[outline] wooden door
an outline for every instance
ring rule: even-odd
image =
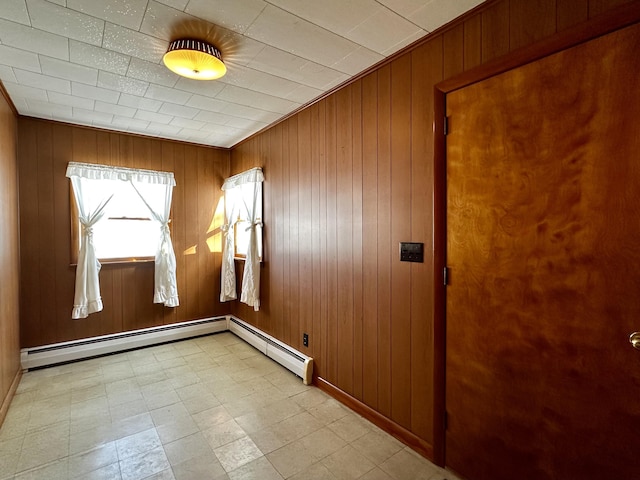
[[[637,24],[448,94],[445,100],[450,132],[447,138],[447,263],[450,268],[450,282],[447,288],[446,361],[446,464],[469,480],[529,480],[640,479],[640,351],[632,349],[628,336],[640,326],[640,28]]]

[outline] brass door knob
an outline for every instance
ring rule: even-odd
[[[630,335],[629,340],[632,346],[637,349],[640,350],[640,332],[635,332]]]

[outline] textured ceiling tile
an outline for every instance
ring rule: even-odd
[[[285,114],[300,106],[297,103],[276,97],[242,88],[227,85],[217,96],[218,99],[232,103],[248,106],[258,106],[262,109],[276,113]]]
[[[122,75],[126,74],[131,60],[130,56],[122,54],[80,42],[70,40],[70,60],[74,63]]]
[[[74,10],[102,19],[115,24],[121,25],[130,29],[139,30],[147,4],[147,0],[111,0],[107,1],[101,0],[67,0],[67,7]]]
[[[172,125],[183,128],[194,130],[199,130],[206,125],[204,122],[184,118],[176,117],[169,123]]]
[[[454,2],[447,0],[433,0],[428,5],[424,5],[411,14],[409,18],[414,22],[423,28],[428,31],[434,31],[440,26],[447,23],[466,11],[480,4],[484,0],[461,0]]]
[[[73,82],[72,83],[72,94],[80,97],[103,101],[110,103],[117,103],[120,95],[120,93],[114,91]]]
[[[246,35],[254,39],[276,47],[288,52],[324,65],[332,65],[354,51],[358,46],[354,43],[342,37],[289,13],[272,6],[268,6],[246,32]]]
[[[144,96],[149,86],[150,83],[107,72],[101,71],[99,73],[97,85],[100,87],[129,94],[140,96]]]
[[[119,99],[118,104],[144,110],[151,112],[157,112],[160,108],[162,106],[162,102],[160,101],[150,99],[127,94],[121,94]]]
[[[226,102],[219,100],[194,94],[185,105],[188,106],[211,112],[220,112],[227,106]]]
[[[15,74],[12,68],[8,66],[0,65],[0,80],[4,82],[10,82],[17,83],[17,78],[16,80]]]
[[[111,124],[115,127],[119,127],[127,129],[132,129],[135,131],[144,131],[147,127],[149,123],[148,121],[141,120],[133,118],[122,117],[116,115],[115,114]]]
[[[22,85],[15,83],[9,82],[5,82],[4,86],[11,98],[19,98],[41,100],[39,101],[47,102],[48,98],[47,95],[46,90]]]
[[[348,38],[379,54],[383,54],[384,52],[397,46],[404,46],[408,38],[414,39],[418,37],[424,36],[427,32],[404,18],[382,7],[376,14],[369,17],[349,31],[346,35]]]
[[[26,5],[25,0],[2,0],[2,8],[0,8],[0,18],[24,24],[25,25],[30,25],[30,21]]]
[[[159,113],[175,116],[188,119],[192,119],[199,113],[198,109],[176,104],[168,103],[164,103],[162,107],[160,108]]]
[[[234,117],[231,117],[227,123],[227,125],[240,129],[258,130],[267,127],[268,123],[247,119]]]
[[[34,52],[65,60],[69,60],[69,54],[68,39],[64,37],[40,30],[4,20],[0,20],[0,42],[5,45],[14,47],[23,50]]]
[[[193,94],[186,92],[172,89],[156,85],[151,84],[144,97],[165,102],[169,102],[181,105],[184,105],[190,98]]]
[[[169,43],[177,38],[181,37],[180,33],[188,29],[189,25],[193,24],[196,18],[183,12],[152,0],[150,1],[141,26],[140,32],[153,36],[153,37],[165,40],[167,48]]]
[[[94,100],[85,98],[77,97],[65,94],[54,92],[48,92],[48,96],[49,102],[64,105],[91,110],[94,108],[95,102]]]
[[[189,2],[189,0],[157,0],[158,2],[174,8],[180,10],[184,10],[186,6]]]
[[[61,93],[70,94],[71,92],[71,83],[70,81],[36,73],[17,69],[13,69],[19,84],[23,85]]]
[[[154,63],[159,63],[167,49],[167,44],[165,41],[131,30],[113,24],[107,23],[105,27],[103,47],[107,49]]]
[[[110,124],[113,118],[113,115],[92,110],[88,110],[80,108],[73,108],[72,115],[74,119],[85,123],[89,125],[97,125]]]
[[[306,103],[318,97],[324,93],[323,90],[317,89],[303,85],[299,85],[299,86],[284,97],[290,100],[302,104]]]
[[[27,0],[28,8],[32,26],[39,29],[71,38],[99,46],[102,42],[102,35],[104,28],[104,21],[95,18],[51,3],[44,0]]]
[[[181,77],[175,85],[175,88],[201,96],[214,97],[221,91],[225,84],[219,81],[199,81]],[[191,106],[198,107],[198,105],[189,105]]]
[[[351,75],[356,75],[370,66],[384,59],[383,56],[364,47],[359,47],[359,48],[350,53],[346,56],[330,66],[333,68]]]
[[[277,121],[282,115],[250,106],[240,105],[230,103],[221,111],[224,113],[230,114],[231,116],[249,119],[269,123]]]
[[[98,74],[98,69],[87,67],[73,63],[44,56],[40,56],[40,61],[42,73],[51,76],[79,82],[95,86],[97,84]]]
[[[195,116],[194,120],[210,124],[222,125],[227,122],[228,118],[227,116],[220,113],[215,112],[201,111]]]
[[[159,124],[169,124],[173,118],[171,115],[167,115],[158,113],[150,112],[142,110],[138,110],[133,118],[135,118],[152,122]]]
[[[202,18],[216,25],[219,25],[231,30],[242,33],[251,25],[266,6],[266,2],[259,0],[247,0],[240,2],[236,0],[219,0],[212,4],[211,0],[190,0],[185,9],[186,13]]]
[[[127,76],[148,82],[168,87],[174,87],[179,80],[180,79],[184,79],[171,71],[162,64],[151,63],[137,58],[132,58],[127,74]]]
[[[68,119],[71,117],[72,109],[70,106],[54,104],[48,102],[31,99],[27,99],[27,103],[29,107],[29,114],[47,118],[61,119]]]
[[[148,131],[154,133],[164,135],[169,135],[173,137],[173,138],[177,138],[181,128],[166,124],[150,122],[149,126],[147,127]]]
[[[134,108],[118,105],[113,104],[100,101],[95,102],[94,110],[105,113],[109,114],[116,115],[123,117],[134,117],[137,110]]]

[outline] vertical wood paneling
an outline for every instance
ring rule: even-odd
[[[510,50],[514,50],[523,46],[528,45],[536,41],[549,36],[556,32],[556,0],[531,0],[527,2],[511,2],[510,9]]]
[[[448,78],[460,73],[464,70],[464,24],[461,24],[447,31],[443,35],[443,55],[445,60],[443,65],[444,69],[444,77]]]
[[[378,133],[377,137],[378,153],[378,173],[377,177],[378,203],[377,213],[378,235],[377,250],[378,264],[377,276],[378,280],[378,329],[378,410],[387,417],[391,417],[391,320],[391,292],[392,284],[391,267],[392,249],[391,238],[393,233],[390,228],[384,228],[385,225],[392,226],[391,180],[391,67],[387,65],[378,71]]]
[[[411,57],[406,55],[391,63],[391,134],[391,206],[392,210],[391,225],[391,316],[391,419],[408,429],[411,424],[411,264],[399,261],[397,247],[401,241],[413,241],[411,229],[411,190],[406,186],[411,184],[411,90],[406,87],[407,79],[411,78]]]
[[[15,388],[20,370],[20,349],[19,326],[20,303],[18,291],[19,281],[19,244],[17,157],[16,153],[17,135],[17,120],[1,90],[0,92],[0,206],[0,269],[0,425],[2,424]]]
[[[337,166],[336,179],[336,195],[337,203],[336,220],[337,276],[338,280],[337,299],[337,358],[339,367],[337,371],[337,381],[347,393],[352,394],[354,373],[353,366],[354,319],[353,304],[353,290],[352,286],[353,276],[353,165],[352,101],[351,96],[352,88],[341,89],[336,95],[336,162]]]
[[[622,4],[629,3],[636,0],[589,0],[589,18],[593,18],[593,17]]]
[[[480,15],[477,15],[464,22],[464,71],[480,65],[482,62],[482,20]]]
[[[206,247],[205,236],[220,180],[229,174],[229,151],[187,145],[183,144],[25,118],[18,121],[18,148],[20,193],[21,247],[21,317],[22,347],[34,346],[159,325],[172,322],[212,316],[228,312],[217,300],[214,277],[219,276],[219,265]],[[177,261],[178,284],[181,306],[173,309],[153,303],[154,263],[136,264],[104,264],[100,274],[104,310],[81,320],[71,320],[76,269],[70,265],[71,238],[70,229],[70,186],[65,174],[67,165],[70,160],[83,162],[160,170],[173,170],[176,178],[171,227]],[[191,246],[198,247],[192,256],[183,253]]]
[[[352,218],[352,258],[353,270],[352,274],[353,296],[353,370],[354,374],[352,395],[359,399],[363,399],[363,265],[363,174],[362,139],[362,82],[359,81],[351,85],[352,137],[352,168],[353,172],[351,190],[353,211]]]
[[[589,11],[589,4],[588,0],[556,0],[557,16],[557,30],[561,31],[588,19]]]
[[[289,344],[299,349],[302,344],[302,339],[300,315],[300,276],[299,272],[300,258],[299,252],[300,248],[300,201],[301,187],[299,173],[298,130],[298,124],[297,119],[287,120],[286,139],[283,135],[283,142],[288,148],[288,171],[289,177],[288,181],[289,199],[289,240],[288,244],[289,272],[289,289],[288,298],[290,302],[289,313],[289,320],[286,325],[289,333]]]
[[[411,179],[411,238],[424,240],[425,253],[434,251],[432,227],[434,223],[433,212],[433,191],[425,186],[431,184],[434,178],[433,161],[433,96],[431,92],[432,86],[442,80],[441,72],[442,56],[441,39],[436,39],[412,52],[412,91],[411,142],[412,148]],[[426,254],[424,264],[414,263],[411,267],[411,418],[411,431],[429,442],[433,441],[432,431],[433,405],[433,342],[434,300],[432,295],[425,294],[425,285],[430,285],[434,266],[433,256]],[[424,65],[432,65],[428,72],[422,72],[420,67]]]
[[[485,63],[509,52],[509,0],[502,0],[492,5],[487,9],[480,13],[482,25],[482,62]]]
[[[378,117],[378,74],[375,72],[365,77],[362,81],[362,104],[363,118],[362,122],[363,166],[362,196],[363,204],[363,311],[363,394],[362,399],[367,405],[377,409],[378,401],[378,310],[377,306],[378,290],[378,277],[377,273],[378,263],[378,229],[379,225],[377,221],[378,197],[377,183],[378,169],[378,151],[377,147]]]

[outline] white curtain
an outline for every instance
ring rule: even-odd
[[[176,260],[168,228],[172,191],[175,184],[173,173],[69,162],[66,174],[71,180],[82,227],[81,247],[79,251],[73,312],[71,318],[86,318],[89,314],[102,310],[102,301],[100,296],[99,279],[100,264],[96,256],[92,238],[92,227],[101,219],[108,204],[117,188],[116,181],[126,181],[131,183],[149,209],[153,218],[161,225],[156,260],[154,302],[172,306],[178,306],[176,274]]]
[[[170,173],[170,180],[166,183],[141,183],[130,180],[131,184],[150,211],[153,219],[160,224],[160,233],[158,247],[155,257],[155,276],[154,303],[162,303],[170,308],[179,306],[176,275],[176,260],[169,229],[172,194],[175,181]]]
[[[225,190],[225,222],[222,227],[223,235],[223,250],[222,255],[221,286],[220,301],[224,302],[237,299],[234,255],[235,249],[235,237],[234,233],[236,221],[238,217],[238,211],[239,204],[235,199],[236,189],[230,189],[226,190],[223,184],[223,190]]]
[[[262,202],[262,184],[264,180],[263,171],[259,168],[254,168],[229,178],[224,183],[222,188],[225,193],[225,239],[223,251],[223,269],[221,301],[225,301],[222,295],[231,295],[226,299],[235,299],[234,238],[234,229],[239,227],[235,221],[239,218],[243,220],[243,227],[246,222],[249,235],[242,283],[241,302],[254,307],[255,312],[259,310],[260,302],[260,256],[258,250],[258,228],[262,228],[261,210]],[[233,205],[227,205],[227,201]],[[231,287],[233,292],[229,294]]]

